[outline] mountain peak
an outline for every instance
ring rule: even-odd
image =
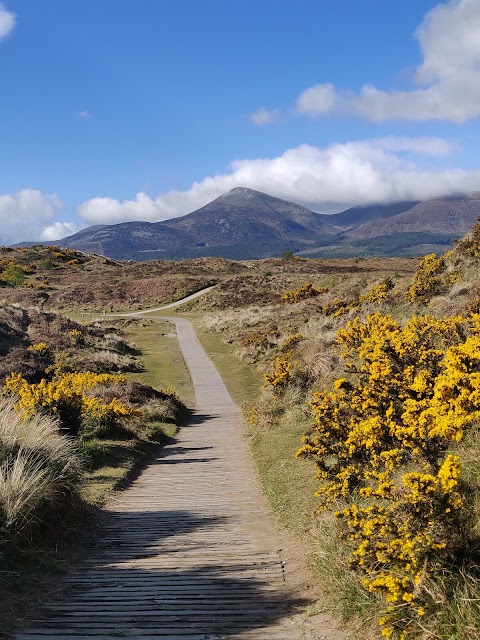
[[[236,187],[218,197],[217,200],[233,199],[248,199],[266,197],[273,197],[258,191],[249,188],[243,187]]]
[[[243,187],[235,187],[223,195],[225,195],[237,193],[259,193],[259,192],[249,188]]]

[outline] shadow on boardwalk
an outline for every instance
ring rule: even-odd
[[[25,632],[17,637],[21,639],[134,637],[163,638],[226,638],[250,631],[268,628],[309,603],[301,599],[291,599],[283,589],[274,588],[271,577],[281,575],[277,561],[254,555],[238,555],[226,545],[224,551],[209,552],[208,540],[222,532],[227,525],[227,517],[201,517],[188,511],[179,510],[163,511],[114,511],[105,518],[101,539],[93,554],[67,581],[68,597],[47,606]]]

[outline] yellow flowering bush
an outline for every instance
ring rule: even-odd
[[[474,226],[470,234],[458,241],[455,248],[456,252],[470,258],[477,258],[480,254],[480,218],[477,218],[478,222]]]
[[[28,347],[28,351],[42,355],[49,355],[51,354],[51,350],[49,346],[46,342],[39,342]]]
[[[249,422],[252,427],[257,425],[259,422],[261,415],[260,411],[256,405],[252,405],[246,409],[246,415]]]
[[[287,351],[304,340],[305,336],[303,334],[297,333],[289,336],[281,343],[280,347],[282,351]]]
[[[296,289],[289,291],[284,292],[281,297],[282,301],[289,304],[293,304],[307,298],[314,297],[320,294],[328,292],[328,287],[314,288],[312,283],[305,283]]]
[[[469,303],[467,306],[467,313],[473,314],[477,314],[480,313],[480,296],[476,295]]]
[[[265,388],[269,385],[271,385],[275,394],[281,393],[288,385],[291,379],[291,372],[293,368],[293,364],[282,357],[277,357],[271,364],[272,374],[264,374],[265,383],[262,388]]]
[[[460,458],[448,451],[480,417],[480,316],[435,318],[431,316],[413,316],[404,327],[391,317],[376,313],[363,320],[356,318],[339,331],[337,341],[346,365],[347,376],[336,381],[332,391],[315,392],[311,404],[315,418],[313,429],[303,437],[303,445],[297,455],[315,461],[319,483],[317,494],[321,510],[333,508],[343,524],[344,536],[351,548],[351,562],[361,575],[364,588],[385,598],[385,611],[381,623],[384,637],[407,638],[410,624],[425,614],[429,595],[421,588],[427,577],[458,551],[461,529],[465,530],[467,507],[462,495]]]
[[[374,285],[364,294],[360,298],[360,303],[367,302],[380,302],[386,300],[390,291],[394,288],[394,284],[391,278],[384,278],[381,282]]]
[[[25,279],[27,273],[29,273],[29,269],[23,265],[12,262],[0,273],[0,279],[14,286],[20,286],[24,283]]]
[[[445,260],[435,254],[427,254],[420,262],[418,266],[414,277],[414,281],[405,294],[407,299],[411,302],[425,304],[440,290],[442,282],[438,276],[444,272],[446,267]]]
[[[69,331],[70,338],[73,344],[78,346],[83,344],[85,343],[83,332],[77,329],[73,329]]]
[[[322,313],[327,316],[331,316],[335,318],[341,317],[349,312],[349,311],[358,309],[358,305],[343,299],[335,299],[322,307]]]
[[[275,344],[273,340],[276,337],[277,333],[276,329],[268,329],[265,331],[255,331],[246,336],[242,341],[242,346],[247,347],[251,346],[260,349],[267,349]]]
[[[86,392],[100,385],[111,385],[116,386],[125,384],[127,378],[120,374],[98,374],[90,372],[61,373],[57,372],[51,381],[44,379],[35,384],[29,384],[20,374],[12,373],[6,380],[3,390],[4,394],[13,396],[18,398],[14,408],[27,418],[42,410],[50,412],[60,418],[63,427],[72,435],[77,435],[85,425],[105,429],[115,426],[119,419],[140,414],[138,410],[115,397],[108,402]]]

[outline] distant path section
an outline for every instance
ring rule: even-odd
[[[277,533],[272,525],[256,480],[242,427],[240,411],[233,402],[219,374],[200,344],[189,321],[182,318],[169,318],[176,326],[178,338],[192,378],[196,399],[195,410],[188,424],[182,428],[176,441],[164,447],[137,480],[125,491],[118,494],[107,510],[103,535],[82,566],[68,578],[68,597],[50,605],[16,640],[105,640],[118,637],[147,640],[330,640],[339,636],[324,623],[314,629],[302,612],[310,601],[299,594],[296,574],[298,565],[288,563]]]
[[[142,315],[158,311],[177,307],[198,297],[214,289],[216,285],[212,285],[212,286],[205,288],[174,302],[158,307],[153,308],[145,310],[125,313],[106,314],[109,316],[133,316]]]

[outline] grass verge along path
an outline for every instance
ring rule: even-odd
[[[87,439],[81,446],[85,461],[86,469],[80,491],[82,500],[75,503],[69,513],[54,526],[46,529],[41,539],[33,541],[26,540],[0,548],[0,638],[7,637],[29,612],[39,607],[42,602],[54,596],[62,588],[63,578],[83,555],[87,555],[94,546],[98,509],[115,489],[123,488],[153,454],[159,451],[159,445],[171,439],[177,433],[178,425],[171,422],[155,423],[153,437],[148,440],[128,439]],[[131,378],[157,388],[171,386],[175,389],[183,402],[192,405],[194,393],[189,374],[180,351],[172,325],[162,320],[134,325],[129,332],[129,337],[142,352],[143,372],[131,374]]]
[[[124,330],[128,338],[142,353],[141,358],[144,372],[128,374],[131,378],[136,379],[157,389],[171,386],[185,405],[192,407],[195,399],[190,374],[186,366],[178,344],[174,326],[165,320],[158,318],[149,318],[145,323],[140,318],[138,323],[132,324]]]

